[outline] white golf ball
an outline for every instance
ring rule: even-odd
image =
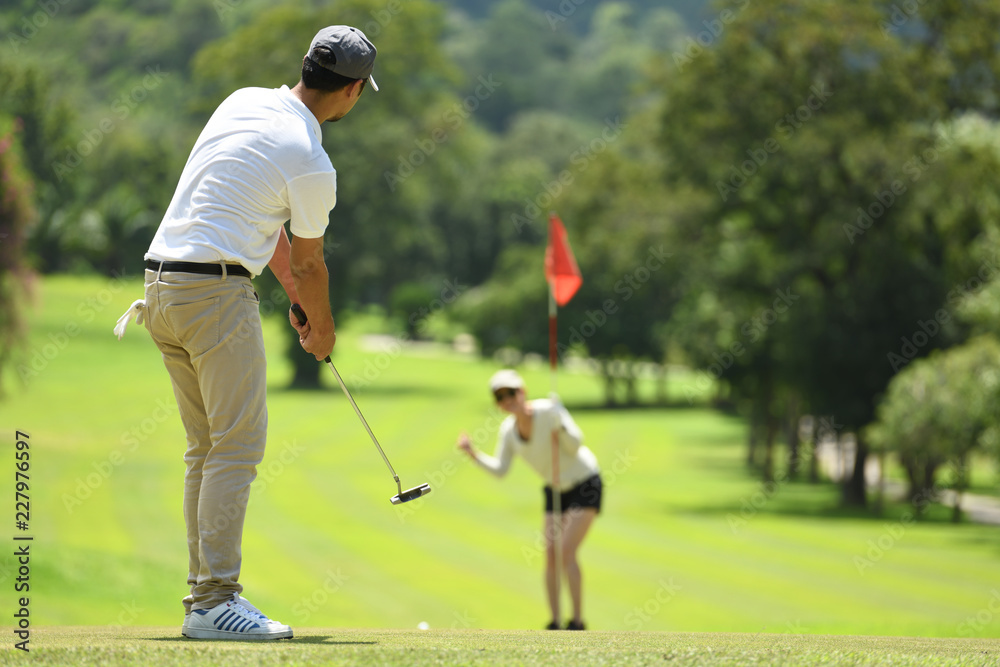
[[[430,626],[429,625],[426,621],[423,621],[418,624],[418,629],[423,630],[428,630]]]

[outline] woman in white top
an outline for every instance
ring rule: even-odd
[[[501,423],[495,455],[490,456],[474,448],[467,434],[462,433],[456,446],[464,451],[481,467],[499,477],[507,473],[516,452],[545,480],[545,531],[547,551],[545,579],[552,620],[547,629],[559,629],[559,601],[555,562],[553,497],[552,492],[552,430],[559,430],[559,484],[562,515],[561,528],[563,569],[568,580],[574,615],[565,628],[572,630],[583,630],[581,576],[576,554],[601,506],[602,486],[596,457],[582,442],[582,433],[558,398],[526,400],[524,381],[515,371],[507,369],[497,372],[490,380],[490,387],[498,406],[511,415]]]

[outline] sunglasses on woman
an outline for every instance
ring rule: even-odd
[[[493,393],[496,400],[496,402],[500,403],[507,398],[516,396],[516,390],[508,388],[502,388]]]

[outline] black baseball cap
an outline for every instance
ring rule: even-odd
[[[307,57],[323,68],[352,79],[368,79],[373,89],[378,92],[378,87],[372,76],[373,67],[377,52],[375,47],[360,29],[344,25],[337,25],[324,28],[317,33],[310,46]]]

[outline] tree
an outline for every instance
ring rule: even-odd
[[[0,99],[0,115],[18,119],[18,142],[23,150],[22,167],[30,174],[36,211],[35,222],[25,239],[25,250],[37,260],[38,268],[43,271],[55,269],[63,263],[64,249],[54,229],[60,220],[75,217],[74,211],[78,208],[78,191],[60,168],[64,165],[64,147],[70,144],[73,130],[76,126],[76,118],[66,101],[55,97],[50,77],[34,66],[19,66],[4,61],[0,66],[0,87],[5,93]]]
[[[19,311],[27,277],[28,267],[25,260],[24,241],[28,226],[35,218],[33,199],[32,182],[22,164],[19,135],[22,130],[21,121],[0,115],[0,380],[21,337],[23,325]]]
[[[642,99],[634,94],[647,75],[646,68],[656,54],[664,54],[680,46],[685,33],[684,21],[673,10],[663,7],[647,7],[635,2],[566,3],[533,3],[526,0],[501,0],[492,4],[487,16],[475,22],[466,21],[449,39],[449,49],[463,69],[467,80],[473,81],[485,73],[504,83],[479,114],[484,125],[497,132],[503,132],[512,125],[517,116],[528,110],[553,111],[564,117],[595,122],[629,114]]]
[[[953,521],[960,521],[960,494],[968,488],[968,458],[972,451],[996,440],[1000,426],[996,411],[1000,396],[1000,342],[991,336],[981,336],[946,351],[936,351],[928,357],[915,362],[894,377],[878,410],[878,418],[869,429],[869,437],[874,445],[897,454],[909,480],[908,500],[922,512],[930,501],[938,496],[936,473],[942,465],[951,464],[953,471],[954,489],[959,498],[954,505]]]
[[[552,95],[561,88],[566,60],[572,49],[572,35],[553,30],[541,12],[533,8],[524,0],[502,0],[494,5],[488,18],[481,23],[481,33],[471,45],[465,58],[460,60],[465,66],[468,81],[486,73],[502,83],[478,115],[483,124],[495,131],[502,132],[518,112],[527,108],[551,108]]]
[[[712,258],[695,290],[713,289],[720,312],[733,312],[740,331],[757,329],[747,315],[773,307],[776,293],[795,297],[786,312],[776,317],[732,367],[766,365],[783,393],[795,392],[812,413],[829,415],[856,433],[873,419],[876,402],[897,369],[885,358],[943,305],[951,282],[965,270],[963,251],[988,221],[971,205],[983,184],[941,140],[948,133],[935,123],[950,116],[946,98],[926,93],[925,79],[943,76],[918,56],[925,46],[879,29],[885,15],[881,7],[858,1],[837,3],[776,1],[719,12],[719,38],[707,48],[695,43],[673,56],[673,77],[667,81],[661,140],[667,165],[666,185],[693,189],[714,203],[688,232],[689,244],[703,246],[703,256]],[[854,474],[843,489],[846,504],[865,505],[864,470],[868,444],[860,437]],[[916,350],[911,358],[961,339],[961,331],[938,323],[933,343]],[[931,48],[938,64],[955,59],[938,45]],[[995,35],[995,28],[977,26],[977,36]],[[729,370],[722,379],[739,385],[738,373]],[[957,206],[947,187],[961,191]]]

